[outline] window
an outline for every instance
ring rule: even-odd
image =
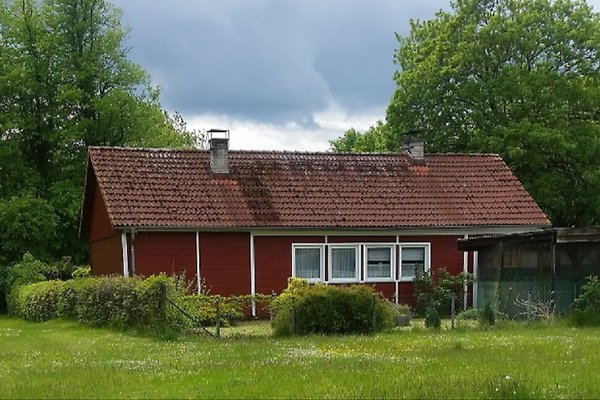
[[[358,281],[358,255],[357,246],[331,246],[329,256],[329,279],[333,282],[351,282]]]
[[[310,281],[317,281],[322,280],[323,262],[323,255],[322,246],[294,246],[293,259],[293,276],[306,279]]]
[[[414,244],[409,245],[401,245],[401,270],[400,279],[405,280],[411,280],[415,277],[417,273],[423,273],[429,270],[429,244],[420,245]]]
[[[365,248],[365,266],[366,264],[365,280],[370,281],[392,280],[393,278],[392,272],[393,258],[393,246],[385,246],[367,245]]]

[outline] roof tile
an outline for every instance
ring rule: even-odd
[[[385,228],[484,225],[550,225],[549,220],[498,155],[480,154],[427,154],[423,163],[412,165],[410,156],[403,154],[350,154],[230,151],[230,174],[226,177],[215,177],[209,169],[209,151],[158,150],[105,147],[90,147],[89,157],[113,226],[202,228],[246,227],[301,228]]]

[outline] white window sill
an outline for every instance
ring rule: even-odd
[[[368,283],[387,283],[394,282],[394,279],[390,277],[370,277],[372,278],[368,278],[363,282]]]

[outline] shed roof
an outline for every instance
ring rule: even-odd
[[[218,177],[210,170],[210,154],[208,150],[137,149],[112,147],[90,147],[86,185],[96,178],[113,227],[196,228],[342,228],[390,229],[412,227],[513,226],[548,226],[550,221],[499,156],[490,154],[428,154],[418,163],[406,154],[356,154],[238,151],[229,151],[230,174]],[[82,229],[86,223],[89,201],[88,187],[82,217]]]

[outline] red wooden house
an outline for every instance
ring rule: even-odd
[[[228,151],[228,139],[213,138],[210,150],[179,150],[90,147],[80,234],[89,242],[92,274],[144,275],[185,272],[186,277],[197,284],[203,282],[210,293],[226,295],[282,292],[290,275],[328,283],[370,283],[390,298],[405,302],[412,296],[412,280],[416,272],[443,267],[454,273],[472,269],[473,257],[457,249],[457,239],[471,236],[529,231],[549,226],[550,222],[500,157],[492,154],[423,154],[422,145],[404,154],[350,154],[238,151]]]

